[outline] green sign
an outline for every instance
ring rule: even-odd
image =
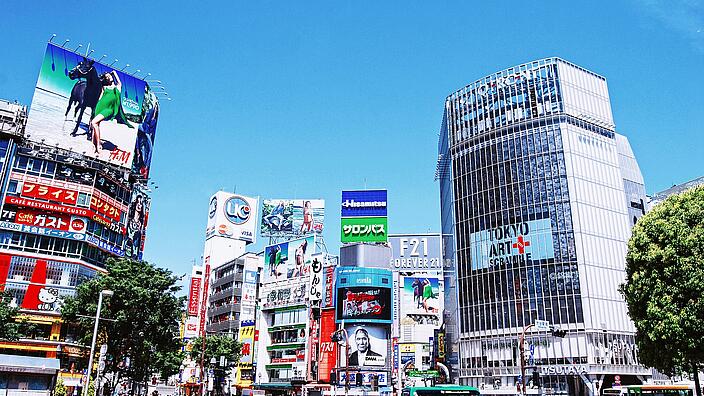
[[[411,370],[406,373],[409,377],[439,377],[440,374],[438,370]]]
[[[341,218],[341,242],[387,242],[387,217],[352,217],[350,218]]]

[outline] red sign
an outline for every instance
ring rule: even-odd
[[[21,209],[18,210],[14,219],[15,223],[41,227],[65,231],[69,231],[72,216],[56,214],[46,214],[42,212],[30,209]]]
[[[337,330],[335,322],[335,309],[329,309],[327,310],[322,310],[320,320],[321,324],[320,329],[320,349],[319,360],[318,381],[329,382],[330,378],[330,371],[335,367],[337,358],[337,343],[331,340],[332,333],[333,333]]]
[[[94,210],[97,214],[104,215],[113,220],[119,222],[121,217],[121,211],[113,205],[105,200],[98,197],[94,194],[91,198],[90,203],[90,208]]]
[[[13,196],[6,196],[5,201],[8,204],[49,211],[58,213],[74,215],[84,217],[88,217],[93,213],[89,209],[65,206],[56,204],[32,200]]]
[[[56,187],[48,186],[27,181],[24,181],[21,193],[22,196],[33,198],[43,199],[73,205],[77,204],[78,195],[77,191]]]
[[[193,277],[191,281],[189,293],[189,298],[188,311],[189,315],[194,316],[198,316],[199,300],[199,296],[201,281],[201,277]]]

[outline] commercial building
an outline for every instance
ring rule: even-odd
[[[600,386],[642,382],[651,372],[639,365],[633,325],[617,286],[625,280],[625,256],[631,227],[644,212],[645,195],[642,176],[627,139],[615,132],[606,78],[559,58],[548,58],[509,68],[484,77],[447,96],[440,136],[437,175],[440,185],[442,231],[447,241],[444,257],[446,271],[449,354],[457,358],[453,367],[461,383],[514,389],[521,373],[519,338],[525,334],[525,364],[528,379],[537,371],[541,387],[554,393],[578,395],[594,394]],[[564,338],[554,337],[550,331],[530,326],[540,320],[567,332]]]
[[[106,270],[106,259],[113,257],[142,258],[150,202],[148,180],[159,109],[157,97],[144,80],[53,44],[48,43],[29,113],[17,104],[0,101],[0,183],[2,187],[0,229],[0,288],[12,294],[12,304],[20,308],[22,316],[34,325],[33,333],[17,342],[0,342],[0,355],[23,355],[23,374],[46,373],[46,367],[56,367],[61,370],[59,377],[71,388],[79,384],[81,372],[87,365],[85,348],[77,343],[76,331],[71,324],[63,323],[60,314],[60,298],[74,295],[79,283]],[[100,92],[99,76],[107,72],[121,80],[124,88],[119,100],[119,117],[102,121],[98,127],[88,127],[92,109],[89,96]],[[50,386],[46,380],[35,376],[24,382],[32,390],[46,391]]]
[[[687,190],[704,184],[704,175],[695,179],[679,184],[674,185],[671,187],[662,191],[656,193],[648,197],[647,208],[649,210],[654,206],[660,203],[672,195],[678,194]]]

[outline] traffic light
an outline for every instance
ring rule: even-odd
[[[378,375],[376,374],[372,374],[371,377],[371,389],[372,391],[376,391],[378,390],[379,380]]]
[[[356,373],[356,375],[355,382],[357,387],[361,387],[363,384],[363,374],[361,373]]]

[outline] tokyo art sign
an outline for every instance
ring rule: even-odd
[[[536,260],[554,258],[554,253],[551,224],[550,219],[541,219],[501,226],[484,230],[470,234],[471,256],[472,271],[497,266],[504,266],[509,267],[520,264],[524,264]]]

